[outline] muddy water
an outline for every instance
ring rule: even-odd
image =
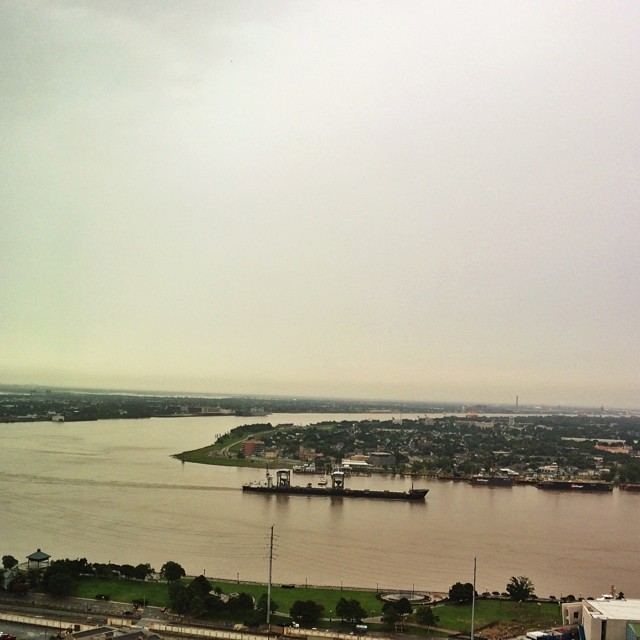
[[[182,464],[169,455],[209,444],[221,433],[246,422],[247,418],[217,417],[109,421],[58,424],[46,423],[0,425],[0,552],[22,558],[40,547],[54,558],[83,557],[95,562],[150,563],[157,569],[167,560],[179,561],[191,574],[264,581],[268,575],[268,532],[273,524],[276,538],[273,581],[443,591],[456,581],[471,581],[474,556],[478,563],[478,590],[503,591],[511,575],[530,576],[538,594],[599,596],[613,584],[629,596],[640,597],[639,554],[640,494],[577,495],[542,491],[532,487],[486,488],[457,483],[424,480],[417,483],[430,489],[425,503],[272,496],[242,494],[241,484],[262,477],[264,471],[242,468]],[[382,489],[409,488],[408,478],[349,478],[349,486]],[[328,417],[319,415],[275,415],[261,420],[277,423],[311,424]]]

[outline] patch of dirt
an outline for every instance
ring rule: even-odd
[[[498,623],[479,629],[477,634],[488,639],[486,640],[507,640],[524,634],[526,630],[525,624],[512,622],[510,623]]]

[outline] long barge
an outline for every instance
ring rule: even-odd
[[[313,486],[310,482],[305,486],[290,485],[290,469],[281,469],[276,472],[276,480],[275,485],[271,475],[267,472],[266,481],[249,483],[242,486],[243,492],[249,492],[265,494],[334,497],[382,499],[393,500],[424,501],[429,489],[411,489],[407,491],[400,491],[357,489],[345,488],[344,483],[344,471],[334,471],[331,475],[331,486]]]
[[[514,482],[511,477],[502,475],[475,475],[470,477],[468,481],[472,486],[506,487],[512,487]]]
[[[558,480],[544,480],[538,482],[536,486],[541,489],[550,490],[566,491],[589,492],[609,492],[613,491],[613,483],[604,481]]]

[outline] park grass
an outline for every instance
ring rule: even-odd
[[[82,598],[94,599],[97,594],[109,595],[112,601],[131,604],[133,600],[143,600],[149,605],[161,607],[169,606],[169,601],[167,584],[163,582],[151,582],[132,580],[88,577],[84,576],[78,580],[75,596]]]
[[[225,455],[218,444],[209,445],[198,449],[179,453],[172,456],[184,462],[223,466],[265,468],[269,466],[286,466],[290,467],[294,465],[291,460],[271,460],[251,458],[238,458],[237,455],[241,450],[243,441],[240,441],[229,447],[229,455]]]
[[[341,628],[340,621],[336,619],[335,608],[340,598],[358,600],[370,618],[382,615],[382,602],[374,591],[296,586],[290,589],[272,585],[271,598],[277,605],[278,615],[274,615],[274,621],[286,619],[294,602],[298,600],[312,600],[324,606],[323,620],[317,626]],[[542,629],[560,625],[561,619],[558,603],[517,602],[499,599],[477,599],[475,609],[475,630],[496,624],[519,624],[530,629]],[[147,582],[132,580],[83,577],[79,580],[76,593],[78,597],[93,599],[97,594],[108,594],[111,600],[129,605],[135,600],[144,600],[147,604],[160,607],[170,606],[166,582]],[[445,604],[433,607],[438,618],[437,628],[470,632],[471,604]],[[257,601],[262,595],[267,593],[267,585],[263,584],[211,580],[212,589],[219,587],[225,594],[245,592]],[[411,626],[410,634],[427,635],[427,630]],[[184,578],[183,583],[188,584],[192,578]]]
[[[145,600],[149,605],[162,607],[169,606],[168,588],[166,582],[146,582],[133,580],[81,577],[75,595],[79,597],[92,599],[99,594],[108,594],[111,600],[130,604],[134,600]],[[332,589],[296,587],[292,588],[284,588],[280,586],[272,586],[271,598],[278,606],[278,611],[287,614],[296,600],[312,600],[324,605],[326,617],[335,617],[335,607],[341,597],[358,600],[369,615],[377,616],[381,615],[382,602],[376,598],[375,592]],[[209,580],[214,590],[218,586],[225,594],[245,592],[257,601],[262,595],[267,593],[267,586],[262,584],[221,582]],[[186,585],[191,579],[183,579]]]
[[[274,586],[271,593],[271,598],[277,605],[277,611],[287,614],[296,600],[312,600],[325,606],[323,617],[336,619],[335,611],[337,603],[341,598],[358,600],[369,616],[380,616],[383,602],[376,598],[375,592],[321,588],[307,588],[303,587],[285,588]],[[251,585],[241,584],[236,586],[238,591],[244,591],[258,600],[262,594],[266,594],[267,590],[266,585]],[[230,587],[228,583],[212,583],[216,586],[220,586],[226,594]]]
[[[494,624],[503,624],[518,623],[530,628],[546,628],[559,625],[562,621],[558,603],[540,602],[515,602],[510,600],[478,599],[475,605],[475,628],[479,629]],[[471,604],[457,605],[449,604],[436,607],[433,612],[439,617],[438,626],[447,629],[455,629],[465,632],[470,632]]]

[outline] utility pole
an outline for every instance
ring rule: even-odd
[[[471,621],[470,640],[474,640],[474,632],[475,610],[475,604],[476,582],[476,559],[474,556],[473,586],[472,597]]]
[[[269,573],[268,582],[267,601],[266,620],[266,624],[269,625],[270,623],[271,607],[271,598],[272,576],[273,552],[274,524],[270,529],[270,539],[269,562]]]

